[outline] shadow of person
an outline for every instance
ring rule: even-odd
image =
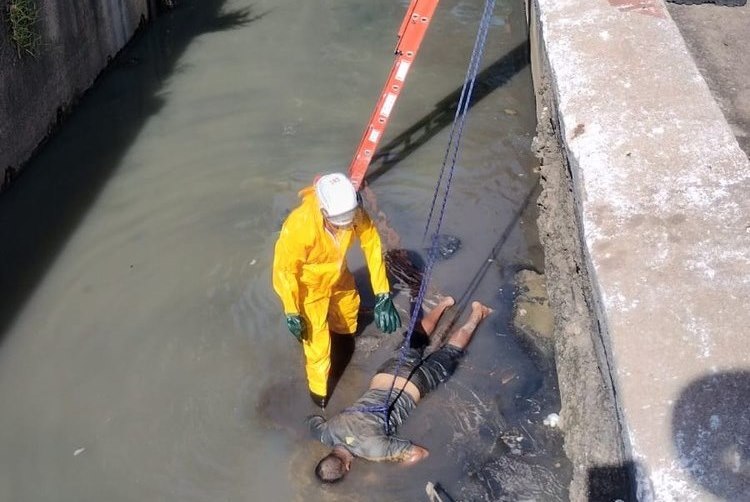
[[[706,490],[726,500],[735,501],[745,501],[750,499],[750,409],[750,371],[732,371],[705,376],[691,383],[681,394],[674,408],[672,420],[672,434],[682,467]]]
[[[3,191],[0,205],[0,342],[15,320],[87,215],[109,180],[123,164],[123,158],[151,120],[164,108],[169,98],[168,85],[172,77],[187,68],[179,62],[195,40],[209,33],[242,28],[262,19],[269,12],[258,12],[254,6],[231,8],[227,0],[182,0],[174,10],[157,18],[146,29],[141,30],[97,79],[96,85],[87,91],[74,110],[39,149],[10,187]],[[61,107],[58,120],[66,116]]]
[[[340,334],[331,332],[331,367],[328,380],[328,394],[332,394],[352,358],[355,348],[355,337],[350,334]]]

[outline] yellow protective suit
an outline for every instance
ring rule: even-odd
[[[372,288],[375,294],[390,292],[383,259],[381,241],[374,224],[364,210],[358,209],[352,227],[344,229],[338,229],[333,233],[326,229],[314,188],[308,187],[299,192],[302,203],[290,213],[283,225],[275,249],[273,268],[273,287],[281,299],[285,314],[299,313],[306,323],[308,340],[303,343],[306,365],[306,372],[310,391],[320,396],[327,396],[331,347],[330,331],[343,334],[355,334],[360,298],[355,288],[354,279],[347,266],[346,253],[356,236],[359,240],[369,271]]]

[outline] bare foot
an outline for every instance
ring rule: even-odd
[[[460,349],[462,349],[466,347],[471,339],[479,323],[485,318],[492,313],[492,309],[476,301],[471,304],[472,311],[466,323],[453,333],[449,339],[448,343]]]
[[[440,299],[437,307],[449,308],[455,304],[455,299],[451,296],[446,296]]]
[[[432,334],[440,318],[446,309],[455,304],[455,300],[450,295],[442,298],[434,308],[422,318],[421,323],[422,328],[428,336]]]
[[[477,301],[473,301],[471,306],[472,308],[472,314],[479,316],[479,321],[485,318],[493,312],[493,310],[485,305],[484,305]]]

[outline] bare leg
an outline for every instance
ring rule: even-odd
[[[493,311],[490,308],[476,301],[472,302],[472,311],[470,316],[466,323],[456,331],[452,333],[448,341],[448,344],[461,349],[465,348],[470,341],[480,321],[489,315]]]
[[[436,307],[425,315],[421,320],[421,327],[428,336],[432,334],[440,318],[446,309],[454,305],[455,301],[452,297],[448,296],[442,298]]]

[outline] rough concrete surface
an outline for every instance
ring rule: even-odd
[[[668,10],[683,36],[690,52],[713,95],[731,126],[739,144],[746,154],[750,154],[750,4],[736,7],[725,7],[713,4],[691,5],[678,5],[667,3]]]
[[[570,501],[629,499],[631,482],[622,441],[608,361],[604,354],[597,322],[592,309],[593,297],[583,254],[567,162],[560,150],[559,125],[551,113],[555,108],[540,64],[534,63],[537,84],[539,124],[535,147],[541,162],[540,171],[542,193],[538,200],[539,212],[538,227],[545,254],[545,280],[554,319],[554,350],[561,401],[560,415],[565,436],[564,450],[574,467],[569,489]]]
[[[12,43],[7,11],[10,0],[0,0],[0,119],[0,188],[7,184],[76,98],[87,90],[112,57],[128,42],[144,16],[148,15],[153,0],[106,0],[95,2],[61,2],[57,0],[36,0],[38,19],[33,29],[42,37],[37,57],[17,52]]]
[[[672,501],[747,500],[750,489],[750,423],[746,403],[750,393],[750,348],[745,339],[750,327],[747,299],[750,289],[750,164],[691,56],[662,0],[533,0],[537,13],[533,18],[546,62],[554,113],[571,179],[570,189],[582,245],[581,271],[591,283],[591,303],[602,345],[596,348],[601,370],[601,384],[590,383],[592,392],[606,392],[609,378],[625,453],[632,463],[638,499]],[[579,402],[578,416],[599,412],[588,401]],[[563,417],[568,442],[568,419]],[[593,432],[590,442],[602,440]]]

